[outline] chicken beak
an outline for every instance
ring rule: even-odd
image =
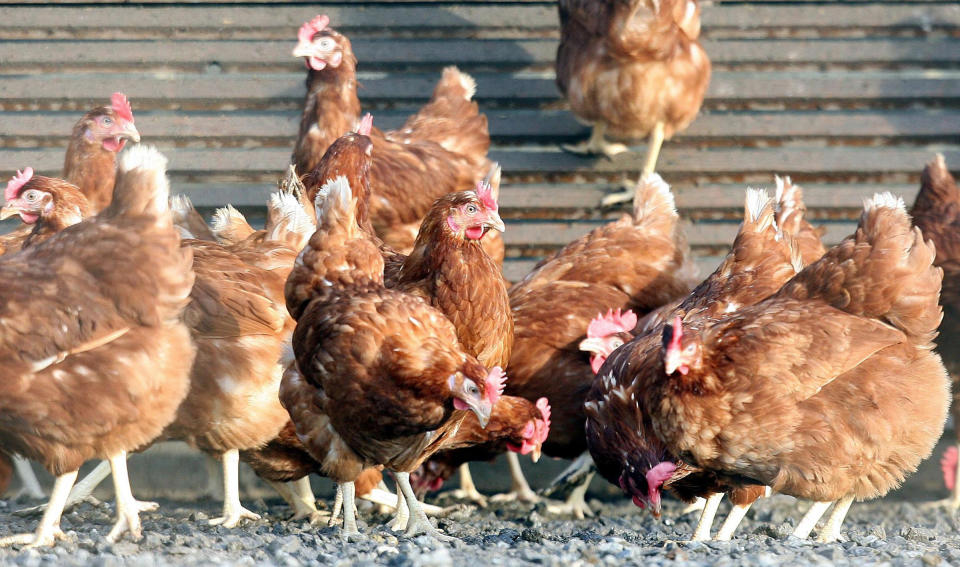
[[[475,414],[481,427],[485,429],[489,422],[492,411],[492,404],[486,401],[482,402],[471,406],[471,409]]]
[[[299,42],[291,54],[295,57],[310,57],[312,54],[312,44],[309,42]]]
[[[531,459],[533,463],[537,463],[541,456],[541,451],[542,449],[540,444],[537,444],[534,448],[531,453]]]
[[[19,209],[15,206],[9,204],[0,208],[0,220],[4,220],[11,217],[19,214]]]
[[[497,212],[491,211],[487,219],[484,223],[485,228],[496,230],[504,234],[505,230],[505,225]]]
[[[669,351],[665,353],[664,360],[664,364],[666,375],[670,376],[674,374],[682,364],[680,352],[676,351]]]
[[[123,128],[118,135],[121,137],[127,138],[135,143],[139,143],[141,139],[140,133],[135,126],[133,122],[125,122]]]
[[[603,339],[599,338],[587,338],[579,343],[579,350],[592,353],[599,353],[602,351],[603,343]]]

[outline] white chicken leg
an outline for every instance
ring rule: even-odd
[[[115,542],[125,533],[129,533],[132,540],[137,541],[142,538],[142,528],[139,516],[141,509],[141,503],[134,498],[131,490],[126,463],[127,459],[127,452],[123,451],[118,454],[110,457],[109,462],[112,473],[115,493],[117,521],[107,536],[108,541]]]
[[[855,496],[851,495],[838,500],[826,524],[818,536],[817,541],[821,543],[830,543],[838,541],[841,535],[840,530],[842,524],[853,501]]]
[[[796,527],[792,535],[801,539],[806,539],[814,528],[821,517],[833,502],[831,501],[823,501],[819,502],[814,502]]]
[[[585,478],[580,485],[573,489],[564,504],[556,505],[551,504],[547,506],[547,511],[556,514],[571,514],[576,518],[582,520],[586,516],[593,517],[593,512],[586,503],[585,496],[591,482],[595,473],[592,472],[587,474]]]
[[[108,459],[99,462],[95,468],[72,487],[63,509],[70,510],[80,504],[85,502],[97,507],[102,503],[92,495],[94,490],[111,474],[111,465]],[[47,504],[17,510],[14,515],[26,516],[45,512]],[[139,511],[153,511],[159,509],[159,503],[147,501],[135,501]]]
[[[718,541],[730,541],[733,535],[753,503],[743,505],[734,505],[714,539]]]
[[[511,501],[518,501],[530,503],[538,502],[540,498],[530,487],[524,476],[517,454],[509,451],[506,454],[506,459],[510,469],[512,486],[511,491],[506,494],[494,495],[491,500],[500,502]]]
[[[413,537],[421,533],[424,533],[439,541],[446,542],[454,541],[456,539],[442,533],[433,526],[427,517],[411,486],[408,472],[396,472],[395,475],[399,488],[405,498],[407,506],[409,509],[409,519],[405,533],[406,537]]]
[[[21,487],[19,491],[13,499],[17,500],[22,497],[27,497],[31,499],[38,500],[46,497],[35,474],[29,461],[18,456],[13,456],[13,464],[21,483]]]
[[[260,520],[259,515],[246,509],[241,505],[239,495],[239,451],[234,448],[222,454],[224,482],[224,494],[223,513],[221,517],[209,520],[210,525],[221,525],[227,528],[235,528],[243,519]]]
[[[709,540],[712,526],[721,501],[723,497],[723,493],[718,492],[709,496],[707,500],[691,541],[702,541]]]
[[[468,463],[464,463],[459,467],[458,471],[460,475],[460,488],[450,492],[449,496],[456,499],[472,502],[483,508],[487,507],[487,498],[478,491],[472,479]]]
[[[15,545],[24,545],[28,548],[45,547],[52,546],[57,539],[64,539],[65,535],[60,528],[60,519],[71,488],[77,477],[78,471],[73,471],[59,476],[56,480],[46,509],[36,531],[32,533],[12,535],[0,539],[0,547]]]

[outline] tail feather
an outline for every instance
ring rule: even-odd
[[[803,196],[803,190],[799,185],[795,185],[789,177],[775,176],[776,184],[776,197],[778,206],[776,217],[776,222],[784,233],[792,236],[796,241],[796,245],[805,265],[815,262],[824,254],[826,250],[821,241],[821,232],[815,228],[805,219],[806,207]]]
[[[639,181],[635,189],[633,201],[633,218],[636,225],[645,224],[664,223],[664,232],[672,232],[672,226],[680,219],[676,209],[674,196],[671,191],[670,187],[659,174],[653,173],[646,176]]]
[[[220,243],[227,245],[235,244],[245,239],[255,232],[255,229],[249,225],[243,214],[228,203],[225,207],[219,208],[214,213],[211,224],[211,230],[213,234]]]
[[[213,241],[215,237],[201,215],[194,207],[189,197],[183,194],[172,195],[170,202],[170,206],[173,217],[174,224],[181,234],[181,238],[188,238]]]
[[[322,227],[325,231],[330,231],[338,227],[345,231],[348,235],[352,235],[360,229],[356,219],[356,201],[349,183],[346,177],[341,175],[323,184],[316,195],[315,206],[318,230]]]
[[[315,226],[312,219],[303,207],[295,194],[278,192],[271,194],[268,206],[268,222],[266,226],[267,239],[280,242],[284,242],[296,250],[302,249],[315,230]]]
[[[916,343],[932,342],[941,318],[939,295],[942,279],[942,269],[933,266],[934,246],[925,242],[919,229],[913,228],[902,199],[889,193],[880,193],[866,200],[857,231],[802,272],[786,286],[784,292],[796,296],[821,298],[835,307],[856,315],[881,319],[902,331]]]
[[[166,175],[168,159],[154,147],[140,144],[131,147],[121,154],[119,158],[113,195],[111,204],[104,213],[107,216],[152,215],[169,220],[169,182]]]

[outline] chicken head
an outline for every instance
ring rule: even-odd
[[[541,415],[541,418],[535,418],[527,423],[522,432],[522,436],[523,440],[521,444],[508,443],[509,450],[523,455],[530,454],[533,462],[537,462],[540,458],[542,445],[549,435],[550,425],[551,408],[546,397],[541,397],[536,401],[536,406]]]
[[[591,321],[587,329],[587,338],[579,343],[579,350],[590,353],[591,368],[594,374],[598,373],[603,364],[612,352],[633,338],[631,333],[637,323],[637,315],[631,310],[624,311],[611,309],[605,314],[601,313]]]
[[[320,15],[302,25],[298,33],[298,42],[293,52],[293,57],[303,57],[308,68],[317,71],[321,71],[327,67],[336,68],[343,62],[344,52],[339,40],[344,36],[329,28],[329,17],[325,15]]]
[[[459,372],[449,377],[449,387],[454,396],[454,409],[474,412],[481,426],[485,428],[489,420],[493,407],[503,392],[506,382],[506,375],[500,367],[494,367],[489,372],[483,384],[482,390],[475,380]]]

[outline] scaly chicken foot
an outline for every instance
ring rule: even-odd
[[[49,503],[37,528],[34,533],[11,535],[0,539],[0,548],[15,545],[25,545],[27,549],[32,548],[53,546],[56,540],[67,538],[60,528],[60,519],[71,488],[76,479],[78,471],[73,471],[57,477],[51,494]]]
[[[394,531],[402,531],[406,529],[409,519],[409,512],[403,492],[400,490],[398,484],[396,507],[396,514],[393,520],[388,524],[388,528]]]
[[[577,519],[581,520],[587,517],[593,517],[594,514],[584,498],[595,473],[590,472],[578,487],[572,491],[564,504],[548,504],[547,511],[554,514],[572,515]]]
[[[494,495],[490,500],[494,502],[502,502],[517,501],[529,503],[536,503],[541,499],[530,487],[524,476],[517,454],[512,452],[506,452],[506,459],[510,469],[512,485],[511,492],[504,494]]]
[[[454,537],[444,534],[434,527],[427,517],[411,486],[408,472],[396,472],[396,478],[398,486],[406,501],[407,506],[409,509],[409,519],[406,530],[404,534],[407,537],[413,537],[421,533],[428,535],[441,542],[451,542],[457,540]]]
[[[123,451],[118,454],[110,457],[109,462],[112,473],[115,492],[117,521],[107,536],[108,541],[115,542],[125,533],[129,533],[132,540],[137,541],[142,538],[142,528],[139,516],[143,504],[134,498],[131,490],[126,463],[127,453]]]
[[[304,477],[298,481],[284,482],[269,481],[269,483],[291,508],[293,512],[287,521],[298,521],[307,519],[311,525],[318,525],[327,520],[326,516],[320,513],[316,506],[309,483],[309,477]],[[306,487],[301,486],[306,479]]]
[[[826,524],[819,534],[816,541],[820,543],[832,543],[841,539],[841,533],[840,529],[845,518],[853,501],[855,496],[851,495],[838,500]]]
[[[472,479],[468,464],[465,463],[459,467],[460,479],[460,488],[452,491],[447,494],[450,498],[471,502],[482,508],[486,508],[488,504],[487,498],[478,491]]]
[[[13,464],[21,483],[21,487],[17,493],[13,496],[12,500],[16,501],[22,498],[28,498],[34,500],[41,500],[46,497],[32,468],[29,461],[19,456],[13,456]]]
[[[355,485],[353,481],[344,483],[337,485],[341,491],[343,499],[343,525],[341,533],[342,537],[347,540],[351,537],[360,535],[357,523],[357,514],[355,498]]]
[[[605,139],[606,124],[602,123],[594,123],[590,136],[586,141],[576,144],[564,144],[560,147],[565,151],[572,153],[583,155],[594,155],[601,154],[609,158],[629,150],[627,146],[623,144],[610,142]]]
[[[256,521],[262,519],[259,515],[246,509],[241,505],[239,495],[239,452],[236,448],[223,453],[222,457],[224,480],[224,500],[222,516],[208,521],[210,525],[221,525],[227,528],[234,528],[243,520],[247,519]]]

